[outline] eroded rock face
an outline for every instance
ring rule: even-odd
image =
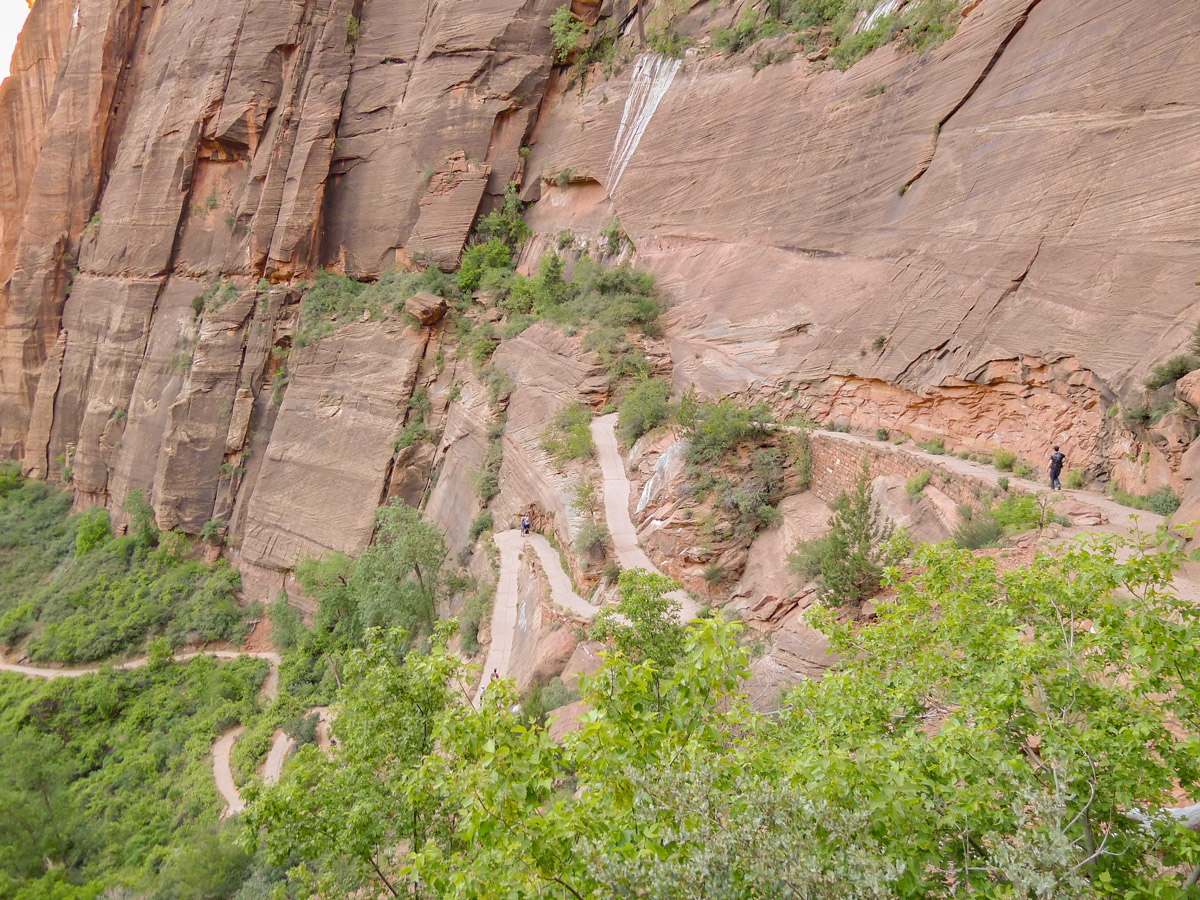
[[[0,453],[19,456],[32,476],[70,479],[79,503],[118,506],[130,490],[142,489],[163,526],[195,533],[212,517],[230,520],[230,542],[249,579],[273,592],[297,556],[334,549],[358,551],[370,537],[373,509],[392,487],[393,439],[404,415],[426,340],[396,323],[358,325],[289,354],[299,296],[286,286],[325,263],[365,277],[415,258],[453,269],[481,204],[492,205],[517,170],[551,62],[548,0],[453,0],[357,4],[347,0],[79,0],[42,0],[30,17],[0,101]],[[428,473],[434,447],[426,442],[395,463]],[[422,325],[434,326],[446,306],[427,299],[411,311]],[[420,501],[423,477],[397,478],[397,495]]]
[[[670,302],[664,334],[677,387],[768,402],[782,415],[801,410],[858,427],[945,438],[953,450],[1011,449],[1038,463],[1056,442],[1089,475],[1109,475],[1138,491],[1193,486],[1192,420],[1179,414],[1132,432],[1113,411],[1137,403],[1148,367],[1185,347],[1195,323],[1197,146],[1198,7],[1190,0],[984,0],[969,5],[954,37],[922,58],[890,45],[842,73],[800,56],[755,71],[748,57],[690,51],[682,61],[637,54],[613,77],[594,70],[580,91],[552,72],[547,19],[560,0],[72,0],[38,0],[0,99],[0,449],[38,477],[70,478],[80,503],[118,505],[130,489],[143,489],[163,525],[190,531],[223,517],[245,569],[274,591],[299,555],[363,546],[380,499],[424,497],[427,471],[439,473],[426,507],[457,553],[479,505],[470,488],[495,418],[485,386],[463,366],[461,394],[438,424],[443,440],[392,451],[428,340],[439,340],[437,303],[412,305],[422,335],[393,322],[351,324],[315,344],[297,348],[297,283],[323,265],[363,279],[417,260],[452,270],[473,223],[518,175],[534,235],[524,250],[524,269],[571,231],[567,256],[589,251],[652,269]],[[513,377],[495,519],[500,528],[531,508],[567,544],[579,522],[568,504],[578,469],[555,473],[539,447],[546,420],[567,402],[604,403],[608,380],[572,339],[538,326],[501,345],[492,364]],[[654,484],[638,507],[644,538],[686,564],[742,568],[748,548],[733,545],[711,555],[683,540],[669,488]],[[663,458],[662,485],[678,479],[678,460]],[[1194,407],[1195,384],[1185,378],[1178,396]],[[605,4],[575,4],[591,20]]]
[[[351,325],[312,346],[293,351],[289,364],[291,374],[246,511],[241,552],[246,563],[272,569],[285,569],[304,556],[320,556],[329,551],[357,552],[372,535],[375,511],[385,493],[388,464],[393,455],[391,443],[402,422],[425,340],[396,320],[381,327],[369,324]]]
[[[953,38],[922,58],[889,46],[843,72],[813,71],[802,55],[755,72],[742,59],[688,53],[679,68],[630,64],[609,81],[596,72],[588,92],[565,94],[544,119],[528,169],[549,175],[568,167],[579,182],[543,183],[536,224],[542,236],[586,223],[585,210],[610,206],[636,247],[638,262],[656,272],[675,304],[666,318],[678,386],[694,385],[713,396],[777,388],[782,396],[813,385],[798,401],[824,415],[852,415],[864,424],[904,425],[915,410],[930,429],[1033,452],[1057,436],[1081,462],[1111,465],[1128,452],[1104,413],[1117,394],[1134,400],[1150,364],[1182,348],[1193,316],[1200,251],[1183,237],[1193,230],[1197,172],[1190,146],[1200,132],[1200,116],[1185,100],[1200,52],[1187,38],[1197,27],[1197,8],[1181,0],[1069,2],[1018,0],[983,0],[966,15]],[[1130,29],[1163,53],[1128,52]],[[1112,61],[1112,77],[1099,75],[1096,60]]]

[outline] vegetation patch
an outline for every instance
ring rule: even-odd
[[[590,408],[581,403],[575,403],[567,406],[557,412],[541,434],[541,445],[560,469],[568,462],[575,459],[589,459],[595,455],[595,447],[589,430],[592,417]]]
[[[1148,494],[1134,494],[1114,487],[1109,491],[1113,500],[1125,506],[1146,511],[1150,511],[1163,516],[1170,516],[1181,506],[1181,498],[1168,487],[1164,486]]]
[[[23,643],[31,660],[83,663],[141,649],[150,637],[163,636],[173,648],[195,641],[241,640],[250,611],[238,606],[235,597],[241,583],[237,572],[222,561],[212,565],[190,558],[192,544],[180,535],[161,536],[139,492],[132,492],[125,506],[135,520],[131,535],[113,537],[104,509],[68,517],[68,500],[47,486],[24,479],[11,467],[0,476],[0,619],[0,639],[9,649]]]
[[[884,569],[901,558],[906,548],[903,540],[893,543],[894,524],[881,514],[870,493],[870,475],[865,461],[854,490],[840,495],[835,502],[830,531],[819,539],[799,542],[789,560],[789,566],[794,572],[817,581],[820,599],[833,606],[844,606],[859,602],[875,593],[880,587]]]
[[[712,46],[721,52],[732,53],[744,51],[760,39],[791,33],[807,51],[826,45],[833,47],[829,59],[839,68],[846,69],[875,49],[898,39],[907,48],[923,53],[936,46],[952,35],[960,18],[959,4],[953,0],[914,0],[895,12],[884,15],[875,15],[879,0],[770,0],[760,8],[745,8],[732,28],[715,28],[712,34]],[[853,31],[855,24],[861,22],[858,32]]]

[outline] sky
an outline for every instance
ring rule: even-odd
[[[28,8],[25,0],[0,0],[0,78],[8,76],[11,58],[18,34],[28,13]]]

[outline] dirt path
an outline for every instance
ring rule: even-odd
[[[1005,477],[1012,486],[1028,492],[1047,491],[1049,484],[1020,477],[1010,472],[1002,472],[978,462],[962,459],[951,454],[935,455],[908,444],[895,445],[848,433],[823,431],[821,436],[844,442],[869,446],[875,450],[911,456],[926,460],[931,466],[974,478],[995,487],[1001,477]],[[1134,524],[1133,517],[1137,517],[1139,527],[1143,530],[1153,530],[1165,521],[1164,517],[1153,512],[1137,510],[1120,505],[1104,494],[1096,491],[1066,489],[1058,493],[1100,509],[1117,531],[1124,532]],[[795,432],[801,430],[790,426],[781,426],[785,430]]]
[[[198,650],[173,654],[171,660],[176,661],[186,661],[202,656],[210,656],[224,661],[244,657],[264,659],[270,663],[270,670],[262,688],[262,695],[272,700],[277,694],[278,686],[277,670],[281,656],[272,652],[244,652],[233,650]],[[47,679],[64,678],[75,678],[100,672],[101,666],[69,667],[40,667],[6,662],[0,654],[0,671],[31,677]],[[148,657],[142,656],[112,665],[113,669],[120,671],[135,670],[146,666],[149,662]]]
[[[234,782],[231,766],[231,755],[237,739],[245,730],[244,726],[237,726],[218,737],[211,750],[214,779],[218,791],[227,805],[221,815],[222,819],[240,812],[246,807]],[[224,649],[189,651],[173,654],[171,660],[181,662],[207,655],[222,660],[230,660],[244,657],[267,660],[271,666],[261,689],[262,696],[273,700],[278,694],[278,667],[282,658],[277,653],[266,651],[245,652]],[[40,679],[74,678],[99,673],[101,666],[71,667],[40,667],[6,662],[0,654],[0,671]],[[291,740],[281,731],[276,734],[263,771],[264,781],[269,784],[278,781],[284,761],[291,746]],[[118,671],[136,670],[149,664],[149,657],[141,656],[111,666]]]
[[[631,486],[626,473],[615,433],[618,417],[616,413],[593,419],[590,428],[603,476],[606,521],[615,547],[618,561],[623,569],[642,568],[658,574],[662,574],[639,545],[636,528],[629,513]],[[681,621],[688,622],[697,615],[700,606],[684,591],[680,590],[667,595],[681,603]]]
[[[214,742],[211,751],[214,780],[218,791],[227,804],[221,815],[222,819],[244,811],[245,803],[236,787],[230,763],[232,751],[237,739],[245,730],[245,726],[239,726],[224,733]]]

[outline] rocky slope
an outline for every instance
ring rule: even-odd
[[[146,491],[162,524],[195,533],[220,518],[253,596],[274,597],[299,555],[360,548],[370,537],[374,506],[392,494],[421,501],[459,550],[476,507],[466,477],[482,463],[492,411],[483,385],[437,327],[361,321],[311,345],[292,347],[303,281],[323,265],[363,280],[419,259],[452,270],[477,215],[494,207],[513,178],[529,206],[525,264],[566,238],[568,256],[608,239],[615,218],[631,245],[624,255],[656,273],[670,305],[665,328],[677,388],[758,399],[858,426],[945,437],[950,449],[1009,448],[1039,460],[1058,441],[1074,463],[1140,491],[1183,483],[1194,425],[1181,413],[1132,431],[1110,410],[1139,403],[1149,366],[1185,348],[1196,322],[1200,272],[1200,116],[1190,91],[1200,70],[1200,11],[1191,0],[985,0],[965,4],[954,37],[923,56],[887,45],[844,72],[799,54],[765,67],[704,48],[711,25],[726,23],[745,5],[685,4],[677,26],[697,42],[679,61],[635,52],[627,36],[622,64],[576,83],[554,60],[548,24],[555,0],[37,0],[0,100],[0,449],[38,477],[71,479],[80,504],[118,505],[131,488]],[[553,408],[596,396],[594,364],[568,339],[542,328],[501,346],[494,363],[513,376],[497,515],[506,519],[532,504],[570,541],[567,481],[541,458],[536,437]],[[391,445],[419,386],[431,395],[440,442],[395,453]],[[612,4],[576,3],[580,14],[609,16]]]

